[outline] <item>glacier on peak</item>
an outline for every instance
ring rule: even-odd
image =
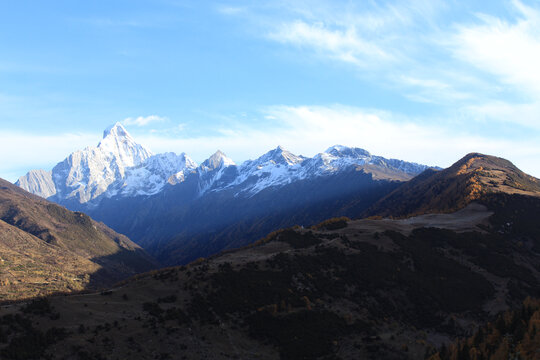
[[[237,195],[244,194],[251,196],[266,188],[274,186],[282,186],[298,180],[331,175],[342,171],[355,170],[368,165],[374,165],[382,167],[391,172],[404,172],[411,177],[418,174],[428,168],[427,166],[403,161],[374,156],[364,149],[335,145],[311,158],[295,155],[287,151],[280,146],[255,160],[249,160],[240,165],[237,178],[227,186],[237,188]]]
[[[125,128],[120,122],[116,122],[116,123],[109,126],[104,130],[103,134],[103,138],[105,138],[109,136],[115,136],[119,137],[126,136],[130,136],[126,129]]]
[[[305,157],[296,155],[286,150],[282,146],[278,146],[278,147],[270,151],[258,158],[255,162],[259,164],[264,164],[269,161],[278,164],[291,166],[292,165],[298,164],[305,160]]]
[[[121,123],[116,123],[105,130],[102,139],[96,147],[89,147],[72,153],[49,172],[43,171],[32,171],[20,178],[17,184],[26,190],[60,203],[73,202],[97,206],[101,198],[144,196],[154,195],[163,190],[166,185],[174,186],[184,182],[189,178],[195,176],[199,197],[206,193],[232,189],[237,196],[242,194],[251,196],[269,187],[283,186],[299,180],[331,175],[343,171],[358,170],[369,165],[377,166],[387,172],[401,172],[411,177],[425,170],[428,166],[372,155],[364,149],[337,145],[331,146],[325,151],[310,158],[294,154],[279,146],[267,152],[255,160],[248,160],[239,165],[219,150],[199,165],[184,153],[178,155],[173,152],[154,154],[134,140]]]
[[[109,154],[116,159],[122,167],[127,167],[136,166],[140,164],[148,158],[153,155],[152,152],[136,142],[122,125],[118,121],[116,124],[105,130],[103,138],[98,145],[97,148],[103,152]]]
[[[127,169],[125,176],[121,181],[117,181],[107,192],[109,197],[119,194],[124,196],[153,195],[161,191],[166,184],[177,184],[185,180],[186,173],[190,172],[197,168],[197,164],[184,153],[177,155],[171,151],[167,153],[157,154],[152,156],[138,166]]]
[[[104,130],[103,138],[97,146],[75,151],[54,167],[50,173],[39,173],[32,171],[20,178],[17,184],[26,190],[60,203],[67,201],[71,202],[86,203],[102,196],[109,197],[119,194],[127,196],[140,195],[149,195],[159,192],[172,176],[176,179],[184,178],[180,173],[190,169],[194,169],[197,165],[188,157],[184,154],[177,155],[170,153],[155,155],[149,150],[135,141],[120,122],[118,122]]]
[[[367,151],[363,149],[344,146],[342,145],[334,145],[326,150],[325,153],[338,157],[361,158],[366,158],[371,157],[371,154]]]
[[[217,150],[216,152],[203,162],[200,166],[201,169],[205,171],[211,171],[222,167],[226,167],[236,165],[233,160],[227,157],[221,150]]]
[[[220,190],[228,186],[237,176],[237,166],[232,159],[228,158],[222,151],[218,150],[207,159],[197,168],[196,172],[198,175],[198,188],[199,196],[209,191],[215,191]]]

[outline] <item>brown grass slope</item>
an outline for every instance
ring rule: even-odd
[[[69,211],[64,208],[33,195],[0,178],[0,300],[19,299],[58,292],[73,291],[111,285],[115,282],[137,273],[150,270],[156,266],[153,260],[137,245],[124,236],[116,233],[104,225],[96,222],[83,213]]]
[[[448,168],[440,171],[428,170],[403,185],[382,199],[362,215],[367,216],[378,215],[386,217],[403,217],[429,213],[449,213],[463,208],[471,202],[482,199],[487,195],[496,193],[540,196],[540,180],[524,173],[507,160],[492,156],[472,152]]]

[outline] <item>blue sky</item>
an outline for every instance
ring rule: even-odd
[[[279,144],[296,153],[311,156],[336,143],[364,148],[375,154],[446,167],[470,151],[477,151],[505,157],[532,175],[540,177],[540,21],[540,1],[448,1],[426,0],[400,1],[184,1],[180,0],[128,1],[19,1],[0,2],[0,152],[0,176],[12,181],[32,168],[50,169],[72,151],[97,144],[105,127],[120,120],[138,141],[156,152],[185,152],[199,163],[219,148],[238,162],[258,156]]]

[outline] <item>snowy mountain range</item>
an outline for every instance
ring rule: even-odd
[[[353,169],[366,171],[383,178],[406,180],[424,171],[428,166],[414,163],[374,156],[362,149],[335,145],[311,158],[295,155],[279,146],[254,160],[248,160],[238,166],[222,152],[218,151],[199,165],[184,153],[177,155],[173,153],[154,154],[149,150],[136,142],[119,122],[104,131],[103,140],[95,147],[89,147],[71,154],[50,171],[33,170],[20,178],[15,184],[28,191],[62,204],[75,203],[84,204],[88,207],[96,207],[103,198],[147,196],[158,194],[168,185],[173,186],[184,182],[191,177],[197,178],[197,196],[202,196],[207,193],[234,189],[235,196],[251,196],[270,187],[279,187],[301,180],[326,176]]]

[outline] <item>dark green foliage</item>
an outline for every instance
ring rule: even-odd
[[[200,294],[195,294],[193,298],[188,307],[188,312],[190,315],[204,323],[217,324],[218,322],[213,312],[209,311],[210,308],[213,308],[213,304]],[[214,295],[208,296],[210,297]]]
[[[190,323],[191,321],[187,315],[180,309],[175,307],[166,310],[164,317],[164,320],[175,320],[177,321],[179,325],[187,323]]]
[[[242,269],[238,271],[234,271],[230,268],[225,268],[212,277],[212,283],[218,290],[209,296],[209,301],[216,312],[220,314],[239,312],[245,313],[266,305],[283,301],[301,305],[300,295],[293,295],[289,290],[291,277],[289,273],[285,271],[280,272]]]
[[[336,341],[343,335],[352,333],[353,329],[346,324],[344,320],[333,313],[329,311],[310,311],[305,310],[289,314],[274,316],[264,311],[258,312],[254,314],[247,319],[251,335],[257,338],[268,339],[278,347],[280,351],[280,355],[282,359],[312,359],[331,354],[334,350],[335,346],[334,341]]]
[[[161,316],[164,310],[160,307],[158,303],[152,302],[144,302],[142,306],[143,310],[152,316],[157,317]]]
[[[532,247],[536,252],[540,253],[540,221],[538,221],[538,214],[540,214],[540,198],[522,195],[498,194],[490,194],[483,197],[481,202],[495,213],[489,219],[496,232],[506,239],[510,240],[515,239],[527,240],[531,242]]]
[[[386,232],[412,259],[414,268],[414,275],[406,280],[412,286],[408,292],[414,303],[434,302],[432,306],[450,312],[473,311],[478,309],[486,298],[492,294],[494,290],[490,283],[483,277],[455,261],[445,257],[441,251],[437,251],[437,247],[442,248],[445,244],[445,237],[455,233],[445,230],[430,228],[422,228],[414,231],[408,238],[396,233]],[[407,270],[403,275],[409,277]]]
[[[275,314],[281,314],[296,309],[306,309],[305,297],[312,299],[345,299],[367,309],[376,321],[384,316],[400,319],[421,327],[441,325],[440,311],[447,313],[467,311],[480,312],[484,302],[493,292],[493,288],[487,280],[459,263],[444,256],[436,247],[446,243],[440,238],[437,228],[414,232],[409,238],[396,233],[387,233],[402,249],[396,252],[384,252],[367,243],[344,240],[344,244],[355,249],[355,253],[349,253],[334,247],[316,246],[314,255],[288,255],[281,252],[266,262],[270,270],[260,270],[253,266],[235,270],[228,264],[221,265],[218,272],[211,277],[214,290],[205,298],[201,295],[196,306],[206,303],[220,316],[233,313],[247,314],[262,310]]]
[[[282,241],[287,243],[296,249],[309,247],[320,244],[322,241],[317,237],[310,231],[304,233],[296,231],[292,229],[287,229],[280,232],[276,235],[276,240]]]
[[[165,280],[176,279],[177,277],[176,269],[175,269],[167,268],[169,269],[159,271],[152,276],[156,279],[163,280]]]
[[[51,314],[52,313],[52,309],[50,305],[49,300],[46,298],[38,298],[32,300],[20,309],[23,313],[39,315]]]
[[[165,297],[159,298],[157,300],[158,303],[174,303],[177,299],[176,295],[170,295]]]
[[[67,329],[53,327],[44,333],[33,327],[32,322],[28,319],[17,314],[16,316],[7,315],[0,318],[0,334],[5,334],[5,325],[9,330],[9,344],[0,350],[0,358],[14,360],[47,359],[46,351],[49,346],[65,338],[68,334]],[[8,337],[4,336],[2,342],[8,342]]]

